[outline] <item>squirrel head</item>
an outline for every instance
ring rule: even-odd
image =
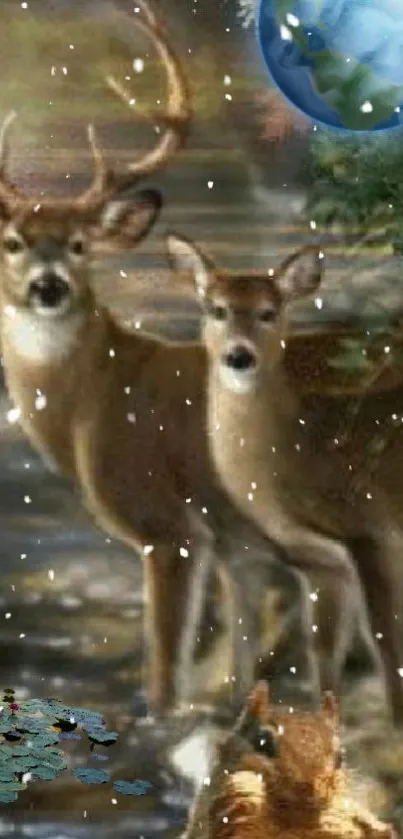
[[[238,777],[246,779],[245,772],[251,772],[260,777],[264,786],[270,791],[271,800],[278,803],[279,808],[292,806],[305,807],[309,810],[325,809],[335,793],[341,789],[344,781],[343,760],[339,732],[339,715],[337,701],[331,693],[325,693],[318,713],[298,711],[271,705],[268,685],[264,682],[258,682],[238,720],[232,735],[219,748],[220,764],[224,767],[227,762],[229,771],[236,767],[236,773],[244,773]]]

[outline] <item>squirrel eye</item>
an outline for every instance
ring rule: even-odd
[[[254,747],[255,751],[271,759],[278,757],[278,745],[277,738],[274,731],[268,727],[266,728],[260,728],[257,733],[254,739]]]
[[[226,320],[227,316],[227,310],[225,306],[220,304],[216,304],[211,307],[211,314],[214,319],[218,321],[222,321]]]

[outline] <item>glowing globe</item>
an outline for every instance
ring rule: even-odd
[[[288,100],[314,121],[339,129],[351,131],[379,131],[400,126],[403,122],[403,0],[261,0],[258,23],[259,39],[265,63],[274,81]]]

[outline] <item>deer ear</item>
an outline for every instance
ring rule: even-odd
[[[172,270],[182,273],[190,273],[195,284],[197,293],[200,298],[204,299],[206,295],[211,281],[211,277],[214,270],[214,265],[201,251],[194,243],[184,237],[172,232],[166,234],[165,240],[169,262]]]
[[[324,263],[324,253],[318,248],[310,246],[294,254],[283,262],[275,276],[276,285],[284,301],[301,297],[314,291],[320,284],[322,278]]]
[[[162,195],[154,189],[143,190],[133,197],[113,197],[105,204],[93,230],[96,240],[100,246],[111,250],[130,249],[147,235],[156,222],[162,207]]]

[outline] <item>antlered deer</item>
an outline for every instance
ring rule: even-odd
[[[20,423],[36,449],[77,485],[83,501],[101,527],[144,555],[147,637],[150,646],[149,697],[155,710],[166,709],[186,693],[205,581],[213,548],[217,557],[225,556],[241,518],[217,485],[210,463],[205,426],[206,353],[202,345],[171,345],[144,335],[125,333],[98,302],[93,293],[91,257],[96,248],[130,248],[148,233],[159,213],[161,198],[149,189],[129,198],[122,191],[164,166],[185,140],[190,115],[189,94],[181,67],[168,42],[161,24],[145,3],[138,1],[142,14],[135,14],[134,23],[145,28],[162,60],[169,81],[166,129],[156,147],[121,175],[114,174],[105,163],[92,129],[90,139],[95,161],[95,177],[90,189],[73,200],[45,200],[27,196],[6,179],[7,119],[1,137],[0,198],[0,321],[4,368],[8,390],[20,414]],[[250,689],[256,652],[254,646],[259,620],[241,621],[243,588],[238,586],[231,630],[238,651],[235,660],[236,690]],[[301,647],[309,669],[310,656],[304,654],[310,638],[306,622],[301,631]],[[242,545],[252,544],[251,528],[245,523]],[[108,83],[124,100],[128,96],[114,79]]]
[[[334,576],[326,594],[329,631],[323,638],[330,647],[323,663],[322,686],[338,691],[342,666],[351,634],[352,619],[360,599],[357,571],[365,594],[373,634],[379,641],[395,722],[403,722],[402,648],[400,623],[402,614],[398,567],[403,546],[403,493],[400,464],[402,454],[401,433],[390,436],[375,460],[371,447],[393,415],[398,425],[403,411],[403,383],[386,392],[377,380],[367,393],[356,393],[360,406],[351,426],[351,388],[335,396],[322,391],[310,395],[304,356],[304,343],[287,335],[286,305],[292,300],[314,291],[320,283],[324,256],[317,248],[306,248],[286,259],[276,272],[238,275],[219,270],[199,248],[183,237],[171,233],[166,240],[173,268],[192,273],[203,310],[203,333],[209,359],[208,416],[210,447],[220,480],[241,511],[250,517],[266,535],[283,547],[289,562],[305,570],[327,571]],[[316,346],[318,367],[329,343],[326,333]]]

